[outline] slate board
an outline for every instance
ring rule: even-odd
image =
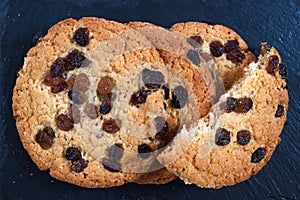
[[[0,91],[1,98],[0,105],[0,199],[75,199],[134,199],[138,200],[163,199],[267,199],[300,199],[300,152],[299,148],[300,140],[299,112],[300,98],[299,92],[300,68],[299,62],[300,42],[300,2],[296,0],[290,1],[285,0],[245,1],[226,0],[222,1],[212,0],[193,0],[165,1],[161,0],[147,1],[135,0],[137,1],[82,0],[78,1],[30,0],[15,1],[11,0],[1,0],[0,5],[0,76],[1,80]],[[31,45],[32,37],[39,31],[45,31],[52,25],[63,19],[71,17],[78,19],[83,16],[96,16],[121,22],[127,22],[136,20],[150,22],[167,28],[176,22],[189,21],[206,21],[223,24],[237,31],[257,53],[260,42],[266,41],[279,49],[283,60],[289,69],[288,79],[290,102],[288,116],[288,123],[281,136],[282,140],[275,152],[271,160],[261,172],[249,180],[231,187],[226,187],[219,190],[207,189],[202,189],[192,185],[186,185],[178,179],[166,185],[140,185],[132,183],[119,187],[107,189],[85,189],[52,179],[47,172],[42,172],[37,169],[23,148],[19,139],[12,113],[11,104],[12,91],[16,78],[16,73],[23,63],[23,58]]]

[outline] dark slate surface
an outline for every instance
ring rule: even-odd
[[[300,199],[300,153],[299,146],[300,142],[299,123],[300,117],[299,113],[300,97],[299,93],[300,67],[299,61],[300,43],[300,0],[264,0],[243,1],[227,0],[222,1],[212,0],[203,0],[193,1],[189,0],[171,1],[156,0],[152,1],[131,1],[127,0],[123,1],[95,0],[67,1],[43,0],[24,0],[16,1],[0,0],[0,76],[1,80],[0,91],[1,99],[0,108],[0,199],[113,199],[120,199],[124,200],[133,199],[147,200],[154,199],[254,199]],[[47,172],[42,172],[37,169],[21,145],[12,115],[11,103],[12,89],[15,82],[17,70],[22,66],[23,58],[31,45],[31,40],[36,32],[46,30],[52,25],[63,19],[70,17],[78,19],[83,16],[97,16],[121,22],[127,22],[135,20],[146,21],[168,28],[174,23],[184,21],[208,21],[223,24],[237,31],[248,43],[250,47],[258,47],[261,42],[266,41],[274,45],[279,49],[283,60],[289,68],[289,74],[288,78],[290,101],[288,117],[288,124],[281,135],[282,141],[276,150],[271,160],[261,172],[249,180],[231,187],[226,187],[219,190],[205,189],[198,188],[194,185],[188,186],[177,180],[165,185],[158,186],[152,185],[138,185],[133,183],[110,189],[84,189],[52,179]]]

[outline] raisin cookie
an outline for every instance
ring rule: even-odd
[[[176,55],[177,63],[169,64],[162,58],[160,52],[154,48],[151,42],[141,34],[119,23],[96,18],[83,18],[77,21],[72,19],[63,21],[52,27],[44,38],[40,39],[37,45],[28,52],[23,69],[19,71],[13,98],[13,109],[17,127],[24,147],[28,152],[32,159],[41,170],[49,169],[50,175],[58,179],[86,187],[112,187],[136,180],[143,174],[150,170],[155,157],[164,146],[171,141],[183,124],[190,125],[208,113],[210,106],[210,87],[206,80],[208,75],[203,76],[199,71],[195,70],[194,63],[189,59]],[[205,61],[198,65],[205,69]]]
[[[212,111],[209,116],[209,121],[199,120],[198,125],[192,128],[184,128],[175,138],[172,145],[161,154],[158,159],[166,168],[177,175],[188,184],[195,184],[200,187],[217,188],[237,183],[247,179],[252,175],[258,173],[270,158],[280,140],[279,136],[286,121],[288,105],[288,95],[285,78],[287,74],[287,70],[285,65],[281,63],[281,59],[275,48],[263,43],[261,46],[261,54],[257,62],[253,62],[245,67],[245,75],[228,90],[225,94],[221,96],[219,102],[213,106]],[[190,144],[189,148],[183,156],[178,157],[177,154],[182,154],[182,146],[188,143]]]

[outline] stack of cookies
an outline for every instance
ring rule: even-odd
[[[35,37],[35,46],[28,51],[23,67],[19,72],[13,96],[13,109],[17,127],[23,145],[40,170],[49,170],[50,175],[60,180],[85,187],[100,188],[118,186],[128,182],[134,182],[142,184],[162,184],[172,181],[178,177],[188,184],[195,184],[200,187],[217,188],[241,182],[257,172],[267,163],[280,140],[279,136],[286,121],[288,104],[286,81],[287,70],[275,48],[265,43],[261,43],[261,54],[257,60],[243,39],[232,30],[223,26],[196,22],[174,24],[169,30],[148,23],[136,22],[125,24],[92,17],[87,17],[79,20],[67,19],[51,27],[44,36]]]

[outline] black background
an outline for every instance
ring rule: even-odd
[[[290,1],[286,0],[242,1],[228,0],[168,1],[159,0],[149,1],[131,1],[87,0],[83,1],[25,0],[16,1],[0,0],[0,48],[1,58],[0,63],[1,93],[0,108],[0,199],[137,199],[141,200],[148,199],[275,199],[300,199],[300,136],[299,93],[300,67],[299,63],[300,31],[300,4],[299,0]],[[136,21],[134,20],[149,22],[168,28],[174,23],[186,21],[207,21],[225,25],[237,31],[254,50],[257,55],[260,42],[266,41],[276,47],[281,54],[283,61],[289,68],[288,80],[290,100],[288,116],[288,123],[281,136],[282,141],[277,148],[271,160],[259,174],[244,182],[237,185],[216,190],[199,188],[193,185],[185,185],[180,179],[165,185],[140,185],[132,183],[119,187],[107,189],[85,189],[52,179],[47,172],[42,172],[38,170],[22,147],[13,119],[11,105],[12,90],[16,79],[16,73],[23,63],[23,59],[32,44],[32,37],[39,31],[45,31],[51,26],[59,21],[70,17],[78,19],[83,16],[95,16],[122,22]]]

